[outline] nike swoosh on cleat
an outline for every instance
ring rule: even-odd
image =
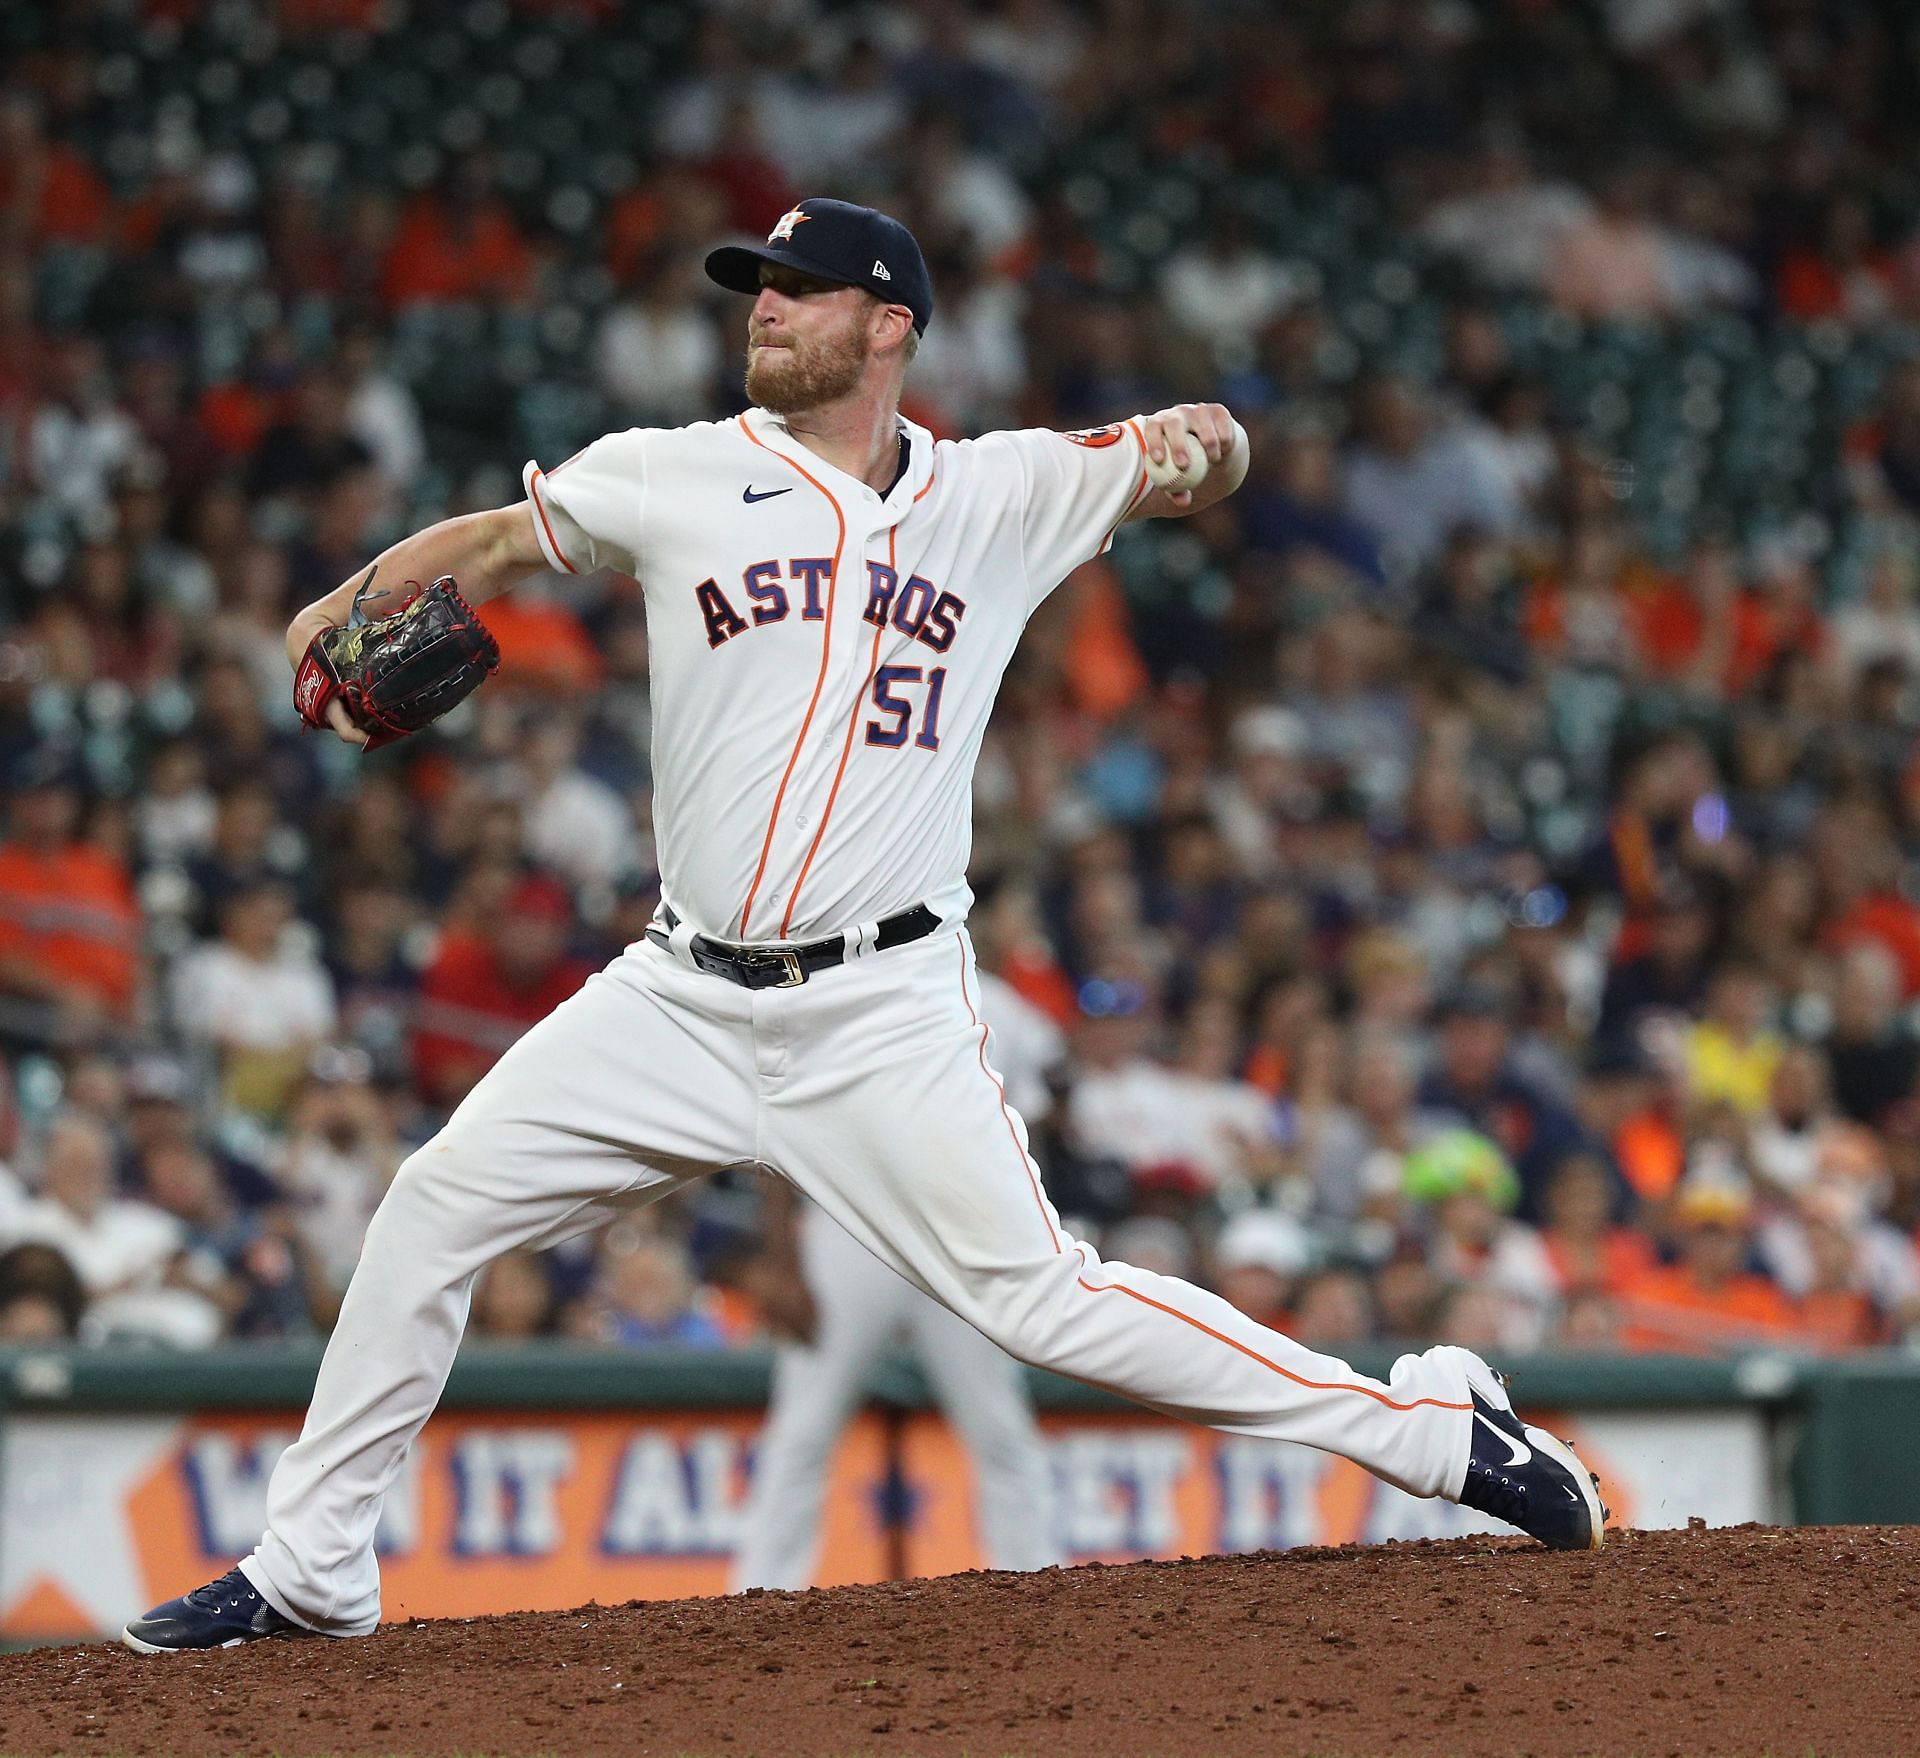
[[[1522,1441],[1480,1417],[1483,1428],[1506,1444],[1510,1455],[1507,1461],[1508,1466],[1517,1466],[1527,1464],[1533,1457],[1532,1450]]]
[[[748,486],[743,492],[743,503],[752,504],[793,491],[791,487],[767,491],[755,491]]]

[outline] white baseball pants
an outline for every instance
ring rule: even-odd
[[[777,1351],[768,1419],[757,1444],[752,1485],[732,1577],[732,1587],[803,1588],[813,1579],[827,1476],[838,1439],[864,1398],[869,1376],[890,1346],[907,1341],[973,1459],[978,1531],[990,1566],[1010,1570],[1039,1569],[1063,1560],[1050,1536],[1050,1484],[1045,1454],[1018,1365],[986,1337],[885,1265],[822,1211],[810,1206],[800,1220],[801,1269],[816,1306],[817,1331],[811,1345],[783,1344]]]
[[[637,943],[511,1048],[435,1137],[405,1162],[371,1223],[298,1440],[280,1459],[269,1488],[267,1533],[242,1567],[266,1600],[292,1619],[328,1633],[363,1634],[379,1621],[379,1579],[372,1541],[383,1495],[439,1397],[456,1353],[476,1272],[503,1251],[559,1242],[720,1167],[755,1162],[789,1178],[866,1247],[1017,1358],[1226,1431],[1297,1441],[1346,1456],[1414,1495],[1457,1497],[1465,1479],[1471,1418],[1465,1351],[1443,1347],[1400,1359],[1384,1385],[1250,1321],[1218,1297],[1174,1279],[1107,1262],[1063,1231],[992,1068],[967,935],[945,931],[820,973],[799,987],[752,992],[697,970],[652,943]]]

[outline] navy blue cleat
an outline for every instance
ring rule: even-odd
[[[1600,1549],[1608,1512],[1599,1495],[1598,1482],[1567,1444],[1539,1429],[1523,1424],[1514,1412],[1501,1377],[1475,1358],[1467,1375],[1474,1408],[1470,1459],[1459,1503],[1518,1527],[1551,1548],[1567,1550]]]
[[[236,1566],[217,1580],[158,1606],[124,1626],[122,1643],[135,1653],[148,1654],[220,1648],[273,1637],[302,1636],[313,1633],[278,1613]]]

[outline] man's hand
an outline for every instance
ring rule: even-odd
[[[304,657],[313,640],[329,629],[343,625],[347,619],[344,613],[336,617],[331,613],[339,594],[334,594],[306,607],[293,618],[286,633],[285,644],[289,663],[297,674]],[[369,733],[356,725],[342,702],[335,701],[328,704],[326,715],[327,722],[341,738],[357,747],[366,745]]]
[[[329,709],[342,705],[351,726],[364,732],[363,748],[369,751],[421,731],[456,707],[500,666],[499,646],[449,576],[412,591],[390,613],[369,619],[358,609],[374,579],[370,570],[345,627],[330,627],[314,639],[296,671],[293,692],[296,710],[308,726],[341,728]]]
[[[327,705],[326,716],[329,725],[343,740],[357,747],[365,747],[370,736],[366,730],[355,725],[343,705],[337,701]]]
[[[1236,490],[1244,479],[1251,454],[1244,433],[1224,405],[1216,403],[1181,404],[1140,418],[1139,425],[1148,458],[1155,464],[1186,468],[1197,444],[1210,466],[1206,478],[1195,488],[1178,490],[1152,489],[1128,516],[1130,520],[1184,515],[1217,502]]]
[[[451,576],[459,580],[461,592],[470,605],[480,605],[508,589],[517,580],[547,568],[534,534],[532,506],[524,501],[502,508],[448,519],[388,549],[372,566],[300,611],[289,624],[285,639],[287,658],[296,675],[315,637],[348,623],[355,598],[375,575],[383,585],[368,592],[361,609],[375,619],[394,609],[405,598],[409,583]],[[324,713],[328,724],[341,738],[358,747],[367,744],[370,732],[356,725],[342,703],[331,702]]]

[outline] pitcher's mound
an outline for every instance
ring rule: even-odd
[[[67,1754],[644,1754],[849,1758],[857,1754],[1161,1758],[1237,1755],[1582,1755],[1887,1754],[1920,1749],[1920,1528],[1745,1529],[1616,1535],[1602,1554],[1553,1555],[1521,1541],[1469,1540],[1051,1571],[1035,1576],[978,1574],[911,1583],[398,1625],[362,1641],[279,1641],[205,1655],[138,1658],[115,1647],[59,1648],[0,1658],[0,1753]]]

